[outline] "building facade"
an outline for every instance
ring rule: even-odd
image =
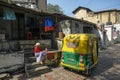
[[[32,9],[37,10],[42,12],[46,12],[47,8],[47,0],[0,0],[1,1],[3,1],[11,4],[15,4],[19,6],[22,6],[23,7]]]
[[[47,10],[47,0],[36,0],[36,4],[39,11],[44,12],[48,11]]]
[[[35,0],[11,0],[11,3],[14,4],[19,5],[17,6],[22,6],[26,8],[37,9],[36,2]]]
[[[0,0],[1,1],[9,3],[11,3],[11,0]]]
[[[75,18],[86,20],[94,23],[110,24],[119,24],[120,22],[120,10],[115,9],[111,10],[100,11],[96,12],[93,11],[88,8],[83,7],[79,7],[77,8],[73,11],[73,13]]]

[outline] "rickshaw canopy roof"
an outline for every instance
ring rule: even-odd
[[[68,34],[70,35],[66,35],[64,38],[63,42],[62,51],[76,53],[80,53],[85,54],[90,53],[89,47],[87,47],[91,45],[95,42],[93,41],[97,41],[97,35],[95,34]]]
[[[70,41],[70,42],[83,40],[87,40],[91,38],[97,38],[96,34],[69,34],[65,36],[64,41]]]

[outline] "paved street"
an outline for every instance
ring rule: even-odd
[[[110,47],[107,48],[109,49],[101,51],[99,55],[101,55],[99,57],[99,61],[95,71],[94,72],[91,77],[90,80],[120,80],[120,44],[116,44]]]
[[[120,44],[116,44],[112,46],[105,50],[100,51],[99,56],[99,61],[94,71],[93,70],[93,74],[89,77],[86,77],[76,72],[69,70],[67,70],[61,67],[53,68],[52,67],[52,71],[49,72],[41,75],[41,76],[36,77],[28,79],[29,80],[120,80]],[[16,77],[15,77],[11,80],[17,80],[18,77],[20,79],[18,80],[22,80],[25,78],[23,77],[20,78],[19,76]]]

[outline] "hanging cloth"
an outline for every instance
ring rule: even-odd
[[[14,11],[10,9],[6,8],[4,10],[4,15],[3,19],[6,20],[16,20],[16,17]]]
[[[54,23],[53,19],[49,18],[45,18],[45,32],[49,31],[53,31],[55,28],[54,27]]]

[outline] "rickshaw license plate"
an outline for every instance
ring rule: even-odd
[[[74,55],[68,55],[67,58],[68,56],[68,60],[74,62],[72,61],[76,61],[74,59]]]
[[[75,60],[71,58],[68,58],[68,60],[74,62]]]
[[[67,55],[68,58],[74,58],[74,55],[68,54],[70,55]]]

